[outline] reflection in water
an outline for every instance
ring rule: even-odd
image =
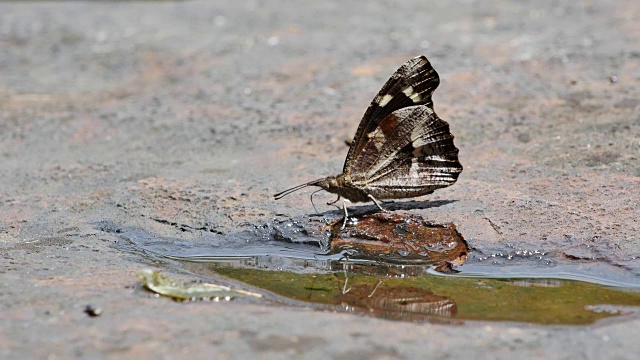
[[[542,287],[549,287],[556,288],[562,286],[563,282],[562,280],[552,279],[519,279],[515,280],[510,280],[510,284],[517,286],[524,287],[529,287],[533,286]]]
[[[337,300],[341,302],[345,309],[348,310],[355,308],[366,310],[371,314],[380,317],[398,319],[414,320],[422,316],[433,315],[443,317],[454,317],[457,313],[457,307],[454,301],[448,298],[434,294],[431,290],[415,287],[407,287],[397,286],[395,287],[381,286],[379,282],[373,289],[370,286],[362,284],[350,287],[348,292],[338,295]]]

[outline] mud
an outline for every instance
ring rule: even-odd
[[[172,357],[214,353],[221,357],[374,357],[413,358],[428,353],[436,357],[465,357],[482,352],[497,358],[538,357],[631,358],[640,351],[638,318],[600,322],[592,327],[544,327],[515,325],[507,322],[467,323],[463,326],[403,323],[295,308],[237,302],[180,304],[151,297],[138,286],[135,274],[145,267],[168,271],[188,282],[195,276],[145,251],[121,251],[130,244],[116,232],[134,228],[151,242],[155,238],[188,241],[194,248],[226,248],[234,234],[252,234],[257,227],[314,217],[307,191],[275,202],[270,197],[280,189],[339,172],[351,137],[370,100],[395,68],[414,55],[425,54],[442,77],[434,98],[436,113],[450,123],[465,169],[456,185],[420,199],[396,202],[395,213],[417,215],[434,224],[453,223],[472,249],[466,263],[521,268],[541,254],[563,257],[582,272],[637,283],[640,275],[640,101],[640,5],[634,1],[556,2],[325,2],[294,4],[276,1],[237,3],[147,1],[137,2],[0,2],[0,355],[4,358],[87,357]],[[88,304],[103,311],[98,318],[83,313]],[[341,211],[320,205],[319,211],[338,217]],[[318,194],[317,205],[334,199]],[[364,204],[349,209],[368,211],[372,206]]]

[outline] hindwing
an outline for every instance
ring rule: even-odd
[[[453,143],[454,137],[450,132],[448,123],[438,117],[432,109],[423,105],[398,109],[383,119],[375,130],[362,136],[366,139],[359,157],[353,161],[351,176],[354,182],[372,189],[395,191],[405,189],[410,194],[417,193],[427,193],[441,187],[445,187],[454,184],[463,168],[458,159],[458,150]]]

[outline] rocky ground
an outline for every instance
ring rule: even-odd
[[[442,77],[434,98],[436,112],[451,125],[465,170],[456,185],[425,199],[440,205],[411,210],[437,222],[454,222],[471,246],[482,251],[507,243],[516,248],[555,251],[571,259],[600,261],[640,275],[640,87],[640,4],[633,1],[593,1],[486,2],[467,0],[443,2],[286,2],[282,1],[221,3],[208,1],[162,2],[0,2],[0,339],[1,358],[137,357],[174,358],[179,356],[276,358],[295,355],[311,358],[365,358],[466,357],[631,358],[640,351],[640,321],[606,322],[587,328],[525,326],[505,323],[469,323],[463,326],[405,323],[247,302],[181,304],[151,297],[137,286],[136,271],[160,265],[142,255],[122,252],[113,246],[120,238],[95,226],[101,220],[139,228],[164,236],[196,241],[205,233],[230,234],[274,218],[297,217],[314,212],[306,192],[274,202],[271,195],[281,189],[340,172],[350,139],[367,105],[390,74],[405,60],[423,53]],[[87,303],[103,308],[103,315],[92,319],[82,311]],[[334,199],[320,194],[318,204]]]

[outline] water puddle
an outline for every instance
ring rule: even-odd
[[[571,261],[560,255],[536,250],[517,249],[509,246],[493,251],[471,249],[453,224],[433,224],[418,216],[379,213],[359,216],[349,220],[343,230],[341,220],[322,217],[277,221],[229,235],[218,235],[204,232],[198,241],[164,237],[141,230],[104,222],[96,225],[100,230],[116,234],[126,241],[119,245],[121,249],[164,261],[198,276],[232,279],[249,285],[266,296],[260,301],[274,301],[291,306],[304,305],[325,309],[406,321],[461,322],[473,320],[486,321],[510,321],[543,324],[587,325],[604,318],[638,316],[640,308],[640,278],[633,272],[599,261]]]
[[[399,320],[416,321],[458,322],[463,320],[512,321],[542,324],[560,324],[585,325],[606,317],[636,314],[640,303],[640,292],[628,291],[580,281],[549,279],[499,279],[449,278],[428,273],[422,266],[348,264],[343,262],[330,262],[326,273],[311,272],[307,273],[256,269],[263,263],[256,259],[246,259],[212,263],[184,262],[184,268],[196,274],[220,274],[295,300],[324,305],[329,308],[364,315]],[[307,261],[296,266],[311,265]]]

